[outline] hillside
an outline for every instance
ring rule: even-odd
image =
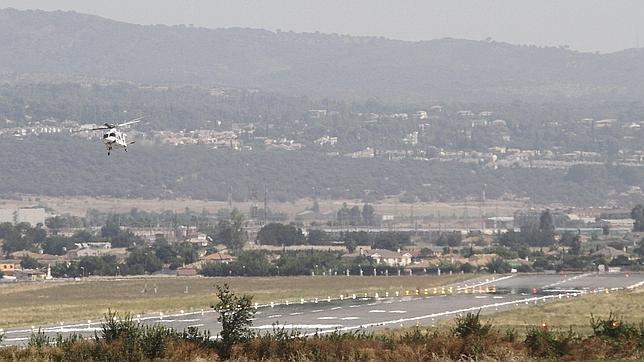
[[[520,99],[536,101],[569,99],[580,100],[636,100],[644,96],[644,51],[640,49],[602,55],[576,52],[565,49],[510,45],[504,43],[447,39],[422,42],[409,42],[370,37],[357,37],[323,34],[280,32],[246,29],[209,29],[178,26],[139,26],[71,12],[20,11],[7,8],[0,11],[0,76],[5,80],[67,78],[115,79],[144,83],[198,84],[261,89],[291,94],[323,97],[364,99],[372,97],[395,101],[457,100],[462,101],[509,101]]]
[[[511,168],[494,170],[460,163],[413,161],[389,161],[382,159],[354,159],[343,157],[330,157],[308,152],[261,151],[243,152],[215,150],[200,146],[149,146],[137,143],[130,153],[116,152],[107,158],[101,145],[93,142],[76,140],[71,144],[66,136],[42,136],[19,139],[5,139],[0,144],[0,170],[3,170],[0,196],[7,197],[17,193],[57,196],[74,195],[155,198],[191,198],[203,200],[227,200],[229,194],[236,201],[248,201],[253,190],[262,190],[265,184],[270,191],[272,200],[287,201],[305,197],[374,199],[405,193],[423,201],[452,201],[479,195],[483,184],[487,185],[487,196],[493,200],[510,194],[528,198],[537,203],[559,202],[568,205],[603,205],[611,200],[628,206],[642,201],[641,195],[624,194],[632,186],[644,187],[644,170],[610,166],[577,166],[567,171],[559,170]]]

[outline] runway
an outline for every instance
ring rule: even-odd
[[[574,298],[582,293],[602,292],[626,288],[635,288],[644,285],[644,273],[634,273],[596,274],[595,273],[566,275],[520,274],[493,277],[489,276],[442,288],[421,289],[410,291],[399,291],[397,296],[392,293],[366,296],[350,295],[332,299],[313,299],[269,304],[257,307],[252,328],[259,333],[270,332],[277,328],[296,330],[305,335],[330,333],[334,331],[349,331],[361,329],[374,329],[393,328],[417,325],[431,325],[439,320],[450,319],[461,313],[481,311],[485,313],[552,302],[563,299]],[[210,330],[212,335],[217,335],[221,329],[216,313],[210,309],[196,312],[183,312],[167,315],[160,314],[134,317],[144,323],[159,323],[180,331],[195,326],[201,330]],[[80,323],[9,329],[5,333],[4,345],[26,344],[32,332],[40,328],[49,336],[54,337],[59,333],[65,335],[76,333],[89,337],[101,329],[100,320]]]

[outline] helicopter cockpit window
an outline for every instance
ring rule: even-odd
[[[106,133],[106,134],[103,135],[103,137],[104,139],[108,137],[110,135]]]

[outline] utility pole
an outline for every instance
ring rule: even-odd
[[[265,183],[264,188],[264,216],[263,225],[265,225],[267,224],[268,206],[268,197],[267,186]]]
[[[481,230],[485,230],[486,212],[485,206],[486,200],[486,184],[483,184],[481,199]]]

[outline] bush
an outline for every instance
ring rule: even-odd
[[[530,355],[535,357],[544,358],[558,358],[567,354],[570,349],[571,342],[574,338],[574,335],[571,329],[567,334],[557,334],[551,331],[546,327],[537,327],[528,329],[524,343],[528,349]]]
[[[637,327],[624,321],[611,311],[607,319],[591,317],[591,326],[593,330],[594,336],[602,340],[606,345],[606,349],[609,355],[616,357],[624,357],[629,356],[635,353],[641,353],[644,348],[644,323]]]
[[[458,316],[456,319],[456,325],[453,331],[454,335],[462,338],[466,338],[471,336],[478,337],[484,337],[490,332],[491,328],[491,324],[488,323],[486,324],[481,323],[480,318],[480,309],[476,314],[468,313],[464,316]]]
[[[456,325],[452,331],[454,336],[460,337],[461,341],[460,349],[458,349],[459,355],[452,357],[459,358],[464,357],[470,359],[472,358],[477,359],[486,353],[494,343],[497,337],[496,333],[492,333],[491,323],[481,323],[479,310],[476,314],[468,313],[464,316],[458,316],[456,319]]]

